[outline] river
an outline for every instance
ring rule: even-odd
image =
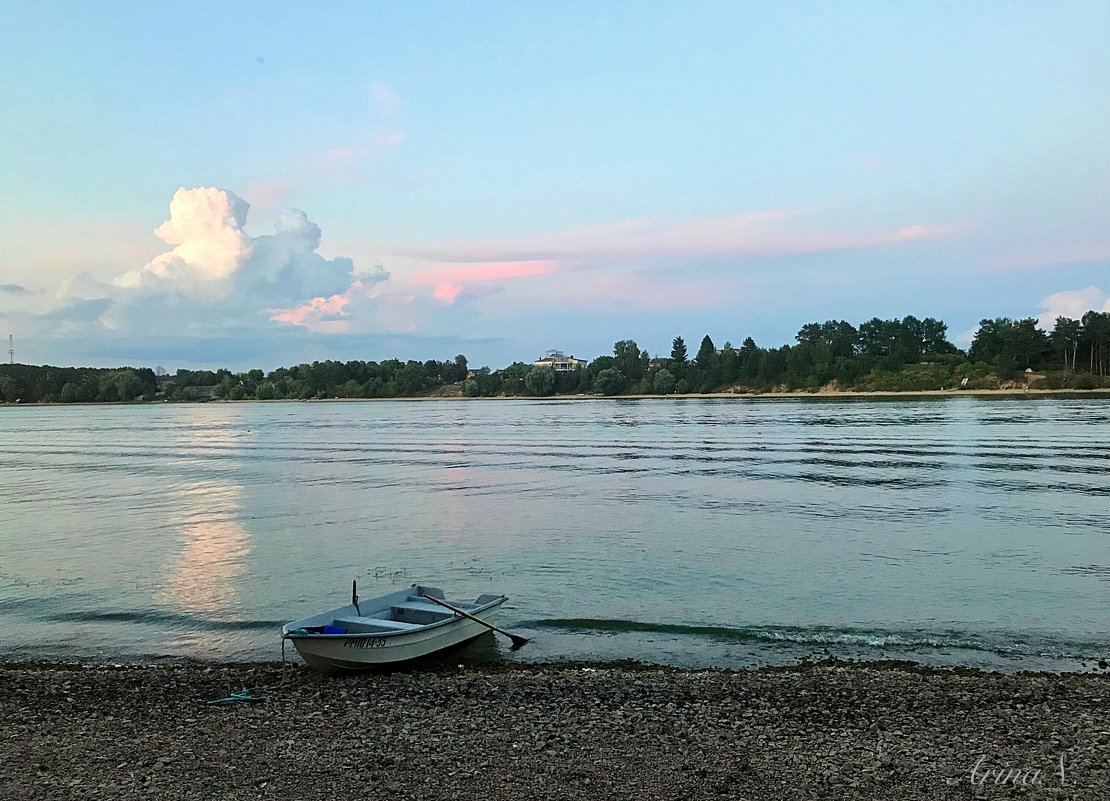
[[[802,658],[888,658],[999,669],[1083,670],[1110,652],[1110,404],[1102,398],[920,398],[916,399],[725,399],[306,402],[1,408],[0,417],[0,658],[123,661],[156,659],[249,660],[280,658],[280,623],[347,602],[353,577],[365,598],[416,582],[443,586],[453,598],[502,591],[510,596],[503,625],[534,639],[509,659],[636,659],[685,666],[747,666],[790,663]]]

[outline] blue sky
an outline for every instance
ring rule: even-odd
[[[629,336],[652,352],[668,352],[672,336],[786,343],[807,320],[913,315],[942,317],[956,338],[986,316],[1045,316],[1110,305],[1110,5],[1103,3],[721,3],[100,4],[0,3],[0,104],[0,322],[16,334],[19,359],[33,363],[273,366],[318,358],[447,358],[463,351],[473,363],[499,366],[556,347],[590,358]]]

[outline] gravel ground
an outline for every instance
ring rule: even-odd
[[[909,666],[827,664],[761,671],[698,671],[622,666],[541,665],[443,669],[336,678],[290,667],[286,684],[261,704],[207,705],[241,687],[278,682],[282,669],[271,665],[96,667],[0,664],[0,799],[45,799],[471,799],[689,798],[810,799],[1110,798],[1110,722],[1106,702],[1110,676],[1090,674],[998,674],[918,669]]]

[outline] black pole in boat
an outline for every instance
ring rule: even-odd
[[[357,580],[352,580],[352,603],[354,606],[359,617],[361,617],[361,612],[359,608],[357,590]]]

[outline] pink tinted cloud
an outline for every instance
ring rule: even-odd
[[[518,279],[550,275],[557,272],[557,266],[552,260],[540,261],[491,262],[439,265],[408,277],[408,283],[418,285],[434,285],[433,298],[442,305],[452,305],[461,299],[474,299],[491,295],[501,291],[502,287],[493,283]]]
[[[441,284],[436,286],[433,295],[437,300],[447,305],[453,304],[464,289],[460,284]]]
[[[526,239],[463,243],[435,249],[377,248],[379,252],[414,255],[427,264],[402,278],[403,285],[421,287],[418,319],[425,319],[439,309],[500,292],[512,285],[515,300],[583,308],[634,308],[642,310],[709,307],[719,304],[731,292],[754,289],[749,279],[729,269],[729,274],[706,275],[687,269],[701,258],[741,262],[745,259],[902,245],[949,236],[958,229],[945,226],[912,225],[871,232],[822,231],[807,223],[806,211],[787,209],[719,216],[695,220],[630,220],[542,235]],[[317,298],[305,305],[276,311],[274,319],[296,325],[317,326],[336,316],[360,320],[372,309],[377,316],[391,306],[383,296],[369,305],[361,298],[353,308],[338,306],[338,298]],[[575,270],[575,281],[542,281],[547,276],[563,274]]]
[[[391,306],[410,304],[415,297],[410,294],[403,294],[383,292],[382,288],[389,279],[389,273],[379,265],[372,270],[361,272],[353,278],[349,287],[343,292],[326,297],[320,296],[314,297],[307,302],[295,306],[270,310],[270,321],[305,327],[313,331],[329,333],[349,333],[357,326],[363,327],[372,322],[373,312]]]
[[[411,283],[424,284],[447,284],[495,281],[552,274],[557,271],[557,265],[552,260],[524,261],[475,263],[442,265],[415,275],[410,278]]]
[[[305,325],[309,318],[316,318],[317,322],[324,318],[332,318],[344,315],[344,309],[350,301],[349,291],[344,293],[333,295],[327,298],[321,297],[315,297],[306,303],[295,307],[272,310],[270,320],[295,325]]]
[[[882,231],[830,231],[804,226],[808,213],[798,209],[781,209],[750,213],[739,213],[694,220],[663,218],[622,221],[604,225],[553,232],[525,239],[450,243],[438,247],[392,248],[395,254],[444,262],[529,263],[551,262],[596,265],[622,260],[655,261],[677,258],[724,258],[747,259],[873,248],[947,237],[959,230],[953,226],[913,225]]]
[[[464,285],[458,284],[441,284],[436,287],[432,296],[443,305],[453,305],[459,300],[473,300],[486,297],[503,291],[504,287],[500,284],[486,283]]]
[[[618,304],[643,309],[713,306],[721,301],[721,279],[696,278],[685,268],[698,260],[740,260],[904,245],[950,236],[958,229],[947,226],[913,225],[871,232],[822,231],[806,225],[806,211],[784,209],[680,221],[671,219],[631,220],[546,234],[526,239],[461,243],[437,249],[385,249],[435,261],[425,269],[405,278],[408,284],[433,286],[432,298],[443,307],[501,290],[494,283],[570,272],[595,274],[589,279],[581,277],[572,282],[544,282],[539,295],[534,295],[539,283],[521,290],[538,302],[559,298],[560,303],[581,307]],[[682,265],[682,276],[670,276],[643,268],[658,268]]]

